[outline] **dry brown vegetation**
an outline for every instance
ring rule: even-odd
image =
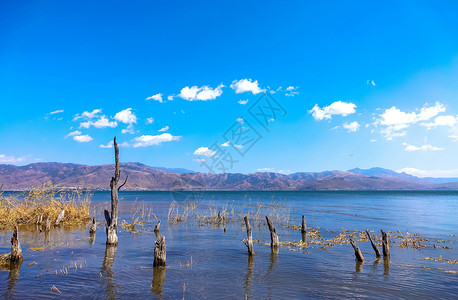
[[[80,189],[76,190],[68,191],[61,189],[56,185],[48,183],[31,190],[27,193],[20,193],[5,197],[0,190],[0,228],[10,227],[16,225],[31,225],[36,223],[38,218],[41,216],[43,221],[48,217],[53,224],[59,213],[64,209],[66,214],[62,223],[71,225],[84,224],[90,222],[90,199],[92,195],[89,191]]]

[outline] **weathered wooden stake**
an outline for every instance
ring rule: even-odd
[[[0,265],[9,265],[16,262],[22,261],[23,257],[22,256],[22,252],[19,240],[18,239],[18,228],[19,227],[15,226],[12,238],[11,239],[11,252],[7,254],[0,255]]]
[[[92,224],[90,228],[89,233],[91,237],[95,235],[96,229],[96,224],[95,217],[93,217],[92,222]]]
[[[154,232],[159,232],[161,221],[159,220],[156,225],[154,229]]]
[[[266,216],[266,219],[268,227],[270,232],[271,238],[271,248],[278,248],[279,242],[279,238],[276,232],[276,230],[273,224],[269,218],[270,217]]]
[[[64,219],[65,211],[63,208],[56,219],[54,226],[58,226],[63,220]]]
[[[355,252],[356,260],[360,262],[364,262],[365,260],[360,250],[356,245],[354,241],[351,239],[350,238],[350,243],[353,248]]]
[[[244,218],[246,226],[247,234],[247,240],[245,243],[246,247],[247,245],[249,255],[253,255],[255,254],[253,249],[252,232],[249,219],[246,215]]]
[[[390,256],[389,238],[387,234],[387,233],[382,230],[381,229],[382,238],[383,256],[389,258]]]
[[[158,238],[155,243],[153,267],[158,267],[165,266],[166,264],[166,251],[165,238],[164,236],[159,234]]]
[[[368,238],[371,243],[372,247],[376,254],[376,257],[379,258],[381,257],[381,254],[378,248],[375,243],[374,243],[371,235],[368,229],[366,229],[366,233]]]
[[[302,233],[306,233],[306,227],[307,229],[306,224],[306,219],[304,215],[302,215],[302,222],[301,231]]]
[[[117,232],[118,206],[119,199],[118,198],[118,193],[121,188],[126,184],[128,177],[127,175],[124,182],[119,187],[117,186],[119,182],[120,178],[121,172],[119,164],[119,149],[118,145],[116,141],[116,137],[114,137],[115,163],[115,173],[110,182],[111,194],[111,214],[105,209],[104,213],[106,221],[106,228],[107,240],[106,244],[111,245],[117,245],[118,241]]]

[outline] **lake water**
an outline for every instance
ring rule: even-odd
[[[130,222],[136,218],[147,223],[135,225],[136,234],[120,227],[118,231],[119,243],[117,247],[105,247],[106,236],[103,223],[99,227],[94,241],[88,238],[88,226],[79,228],[56,227],[48,234],[19,229],[24,259],[23,264],[11,270],[0,269],[0,294],[5,298],[31,299],[42,298],[77,298],[98,299],[102,298],[217,299],[282,299],[362,297],[390,299],[397,298],[419,298],[450,299],[458,296],[458,265],[453,263],[458,257],[457,239],[458,217],[458,192],[174,192],[121,192],[119,223]],[[358,233],[355,238],[366,259],[362,265],[356,263],[352,247],[348,243],[330,242],[335,236],[370,229],[375,236],[380,236],[380,229],[391,232],[391,261],[377,261],[370,244]],[[157,219],[161,220],[160,232],[166,237],[167,268],[152,268],[155,236],[153,229]],[[265,223],[264,214],[272,215],[281,242],[292,242],[281,246],[278,253],[273,253],[269,245],[270,235]],[[247,236],[241,218],[249,212],[252,220],[255,253],[254,257],[249,257],[243,241]],[[94,213],[99,223],[103,221],[102,210],[108,208],[109,192],[96,192],[93,197]],[[424,247],[417,249],[397,246],[408,233],[422,235]],[[306,243],[301,243],[301,232],[288,227],[301,224],[301,215],[306,216],[309,229]],[[2,231],[0,235],[0,253],[9,253],[11,232]],[[182,222],[167,221],[171,201],[177,201],[171,216],[181,215]],[[219,210],[226,220],[218,222],[205,216],[215,215]],[[38,247],[45,247],[43,251],[31,251]],[[446,259],[440,261],[425,258]],[[60,291],[50,290],[54,286]]]

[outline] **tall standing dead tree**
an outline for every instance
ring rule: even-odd
[[[114,141],[113,145],[115,150],[115,173],[110,182],[111,194],[111,214],[105,209],[104,213],[106,221],[106,226],[107,240],[106,244],[111,245],[117,245],[118,241],[117,232],[118,206],[118,193],[121,188],[126,184],[128,177],[127,175],[124,182],[118,188],[119,179],[120,181],[121,172],[119,164],[119,149],[118,145],[116,141],[116,137],[114,137]]]
[[[390,251],[389,242],[389,238],[387,234],[387,233],[382,230],[381,229],[382,238],[382,242],[383,254],[384,258],[390,258]]]
[[[374,242],[370,233],[368,229],[366,229],[366,233],[368,238],[371,243],[372,247],[376,254],[376,257],[379,258],[381,257],[381,254],[377,246]]]
[[[279,242],[279,238],[276,232],[276,229],[272,222],[269,218],[270,217],[266,216],[266,219],[268,227],[270,232],[271,238],[271,248],[276,249],[278,248]]]
[[[246,215],[244,218],[244,220],[246,225],[247,235],[247,239],[245,243],[246,247],[247,245],[249,255],[254,255],[253,244],[252,236],[252,232],[249,219]]]
[[[301,231],[302,234],[305,234],[306,232],[307,227],[306,226],[306,218],[303,214],[302,216],[302,220]]]

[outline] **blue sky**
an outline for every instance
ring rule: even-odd
[[[336,1],[232,2],[106,1],[14,1],[0,3],[0,163],[25,164],[41,161],[69,162],[87,164],[113,163],[113,151],[109,142],[116,135],[121,146],[121,160],[139,162],[154,166],[179,167],[200,171],[252,172],[268,170],[286,173],[301,171],[343,170],[379,166],[422,176],[458,176],[457,148],[458,144],[458,35],[457,4],[453,1],[437,3],[422,1],[348,2]],[[283,108],[260,122],[250,113],[264,107],[267,102]],[[252,135],[236,140],[226,132],[235,128]]]

